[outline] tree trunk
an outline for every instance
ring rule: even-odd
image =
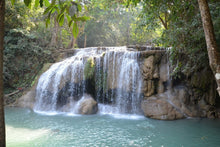
[[[3,53],[4,45],[3,47],[4,37],[4,25],[5,9],[5,0],[0,0],[0,147],[4,147],[6,146],[5,141],[5,127],[4,112],[4,108],[3,91]]]
[[[57,47],[58,43],[58,39],[59,25],[57,21],[55,15],[54,18],[54,27],[52,29],[52,35],[51,39],[50,46],[55,47]]]
[[[72,34],[71,41],[70,43],[69,43],[67,48],[70,49],[74,49],[75,47],[76,40]]]
[[[86,48],[87,44],[87,35],[85,33],[84,44],[84,48]]]
[[[209,60],[209,63],[213,73],[214,73],[218,88],[217,89],[219,96],[220,94],[220,54],[218,50],[218,49],[214,32],[214,28],[212,22],[209,8],[207,0],[198,0],[198,2],[200,10],[202,20],[203,24],[203,28],[204,30],[207,47]]]

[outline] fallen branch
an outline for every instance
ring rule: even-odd
[[[13,92],[8,94],[4,95],[5,98],[7,98],[18,93],[22,91],[23,90],[17,90]]]

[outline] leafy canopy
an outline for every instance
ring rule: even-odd
[[[72,27],[72,33],[74,37],[77,37],[79,32],[77,22],[81,21],[85,21],[90,19],[89,17],[85,16],[78,16],[78,12],[80,12],[87,9],[85,5],[77,1],[67,0],[50,0],[52,1],[46,0],[24,0],[25,5],[30,8],[31,8],[33,2],[34,4],[34,6],[37,7],[40,5],[40,7],[46,7],[46,8],[43,14],[47,16],[45,20],[46,21],[46,25],[47,27],[50,23],[51,14],[56,13],[58,14],[56,19],[59,23],[60,27],[61,26],[65,23],[65,17],[67,21],[69,27]],[[14,4],[15,2],[15,0],[11,0],[11,3]]]

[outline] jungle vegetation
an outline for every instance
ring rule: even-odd
[[[196,1],[192,0],[117,0],[110,1],[106,0],[80,0],[76,1],[66,0],[23,0],[0,0],[0,6],[1,10],[0,15],[0,19],[1,23],[0,27],[1,31],[6,31],[0,35],[5,40],[0,42],[1,46],[1,56],[3,60],[1,67],[4,76],[0,77],[4,80],[4,93],[7,94],[21,87],[30,87],[33,80],[42,67],[44,63],[53,62],[55,61],[54,55],[58,49],[62,49],[79,48],[97,46],[111,46],[138,45],[145,45],[169,47],[170,62],[173,66],[172,74],[174,78],[181,78],[189,76],[193,73],[202,69],[211,67],[214,74],[220,72],[216,67],[212,67],[210,60],[210,54],[208,57],[207,47],[210,47],[208,42],[206,43],[207,34],[204,33],[205,25],[202,21],[200,13],[202,4],[207,0],[200,0]],[[208,0],[209,10],[214,28],[214,33],[218,47],[220,46],[220,4],[219,0]],[[216,57],[220,50],[216,46]],[[217,67],[220,68],[217,60]],[[2,85],[0,91],[3,91]],[[3,41],[4,43],[4,52],[3,49]],[[4,97],[1,93],[0,97]]]

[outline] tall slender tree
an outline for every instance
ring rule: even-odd
[[[0,147],[4,147],[6,146],[5,135],[5,126],[4,113],[4,109],[3,92],[3,53],[4,45],[3,47],[4,39],[4,24],[5,8],[5,0],[0,0]]]
[[[207,0],[198,0],[198,2],[200,10],[202,20],[203,24],[203,27],[205,35],[207,48],[209,59],[209,63],[213,73],[214,73],[216,81],[218,86],[217,90],[219,95],[220,95],[220,55],[217,44],[214,31],[213,25],[212,21],[208,4]]]

